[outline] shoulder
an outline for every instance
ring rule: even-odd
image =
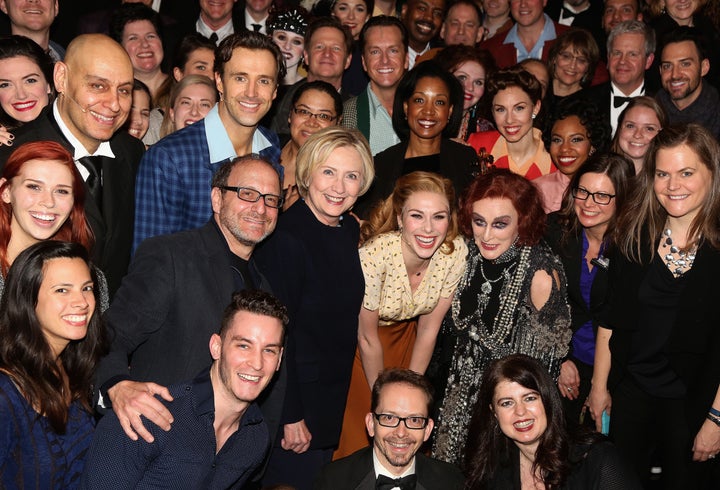
[[[343,488],[354,488],[362,478],[370,472],[374,472],[372,457],[372,447],[366,447],[350,455],[330,463],[324,467],[320,473],[316,482],[316,489],[327,490],[337,488],[340,481],[344,482]]]
[[[407,148],[407,142],[401,142],[386,149],[379,153],[375,155],[374,159],[377,161],[394,160],[400,155],[404,155],[404,153]]]
[[[110,144],[117,157],[121,155],[131,159],[139,159],[146,150],[142,141],[132,136],[124,130],[118,130],[110,140]],[[116,154],[120,151],[120,155]]]
[[[492,147],[497,141],[500,137],[500,133],[496,130],[491,130],[477,133],[473,133],[468,139],[468,144],[472,146],[476,150],[482,147],[486,147],[486,151],[490,151]]]
[[[142,242],[135,253],[135,257],[147,255],[172,255],[177,253],[194,255],[199,251],[208,251],[216,245],[221,246],[223,242],[220,234],[214,229],[214,225],[211,222],[199,228],[191,229],[165,235],[161,235],[148,238]]]
[[[463,144],[453,140],[444,138],[442,141],[442,145],[441,153],[443,150],[448,153],[452,153],[467,156],[475,157],[476,154],[474,148],[466,144]]]
[[[464,478],[460,470],[455,466],[449,463],[428,457],[420,453],[416,453],[416,460],[417,463],[416,470],[418,477],[418,482],[429,488],[434,488],[461,489],[464,481]]]
[[[188,149],[197,148],[205,151],[208,147],[205,131],[205,121],[201,120],[182,129],[174,132],[166,136],[150,147],[147,152],[148,156],[153,156],[159,153],[170,154],[179,157],[191,158],[187,153]]]

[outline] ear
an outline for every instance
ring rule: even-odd
[[[431,417],[428,421],[427,425],[424,430],[424,432],[423,441],[427,441],[429,438],[431,434],[434,427],[434,421]]]
[[[484,27],[481,25],[476,36],[475,44],[476,42],[476,44],[481,42],[483,38],[484,34]]]
[[[645,67],[645,70],[648,70],[652,64],[654,60],[654,53],[650,53],[648,56]]]
[[[446,25],[445,22],[443,22],[439,33],[440,38],[444,40],[445,38]]]
[[[363,70],[366,72],[368,71],[365,59],[364,54],[361,54],[361,62]]]
[[[397,216],[397,221],[398,229],[401,230],[402,228],[402,217],[399,213]]]
[[[67,65],[63,62],[59,61],[55,63],[54,69],[53,80],[56,90],[59,94],[67,92],[67,73],[68,69]]]
[[[221,337],[217,334],[213,334],[210,339],[209,344],[209,349],[213,360],[219,360],[221,355],[222,347],[222,341]]]
[[[710,64],[709,59],[706,58],[701,61],[701,76],[704,77],[708,72],[710,68]]]
[[[406,49],[406,51],[404,65],[404,69],[406,72],[409,68],[409,54]]]
[[[173,67],[173,76],[176,82],[177,82],[181,81],[183,77],[183,73],[181,69],[179,67],[175,67],[174,69]]]
[[[374,421],[374,417],[372,413],[368,412],[365,417],[365,423],[368,434],[370,437],[374,437],[375,430]]]
[[[211,199],[212,209],[214,214],[219,214],[220,210],[222,206],[222,201],[223,199],[222,192],[218,187],[213,187],[211,191]]]
[[[404,116],[407,117],[408,104],[407,102],[403,102],[403,108]]]
[[[284,352],[284,348],[281,348],[279,354],[277,364],[275,371],[278,372],[281,366],[283,354]]]
[[[169,110],[169,118],[173,123],[174,125],[175,119],[175,113],[174,108],[171,107],[167,110]]]
[[[2,10],[2,12],[6,14],[8,13],[7,9],[6,2],[5,0],[0,0],[0,10]]]
[[[2,195],[0,196],[3,202],[7,203],[9,204],[11,200],[10,195],[10,185],[7,185],[2,191]],[[0,178],[0,187],[1,187],[7,182],[7,178]]]
[[[351,63],[352,57],[352,53],[348,53],[348,54],[344,68],[346,70],[348,69]]]
[[[536,115],[540,113],[539,112],[541,108],[541,100],[538,100],[535,104],[533,109],[533,113]]]
[[[223,94],[224,92],[224,85],[222,79],[221,74],[216,72],[217,73],[214,73],[216,85],[217,90],[219,94]]]
[[[59,13],[59,1],[57,0],[55,0],[54,4],[55,12],[55,16],[56,18]]]

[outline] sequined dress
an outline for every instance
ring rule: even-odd
[[[543,363],[554,378],[558,377],[562,360],[567,353],[572,334],[570,326],[570,309],[567,302],[566,281],[561,263],[544,242],[532,247],[514,247],[494,262],[483,260],[478,247],[470,240],[466,271],[459,284],[450,310],[443,323],[443,330],[455,336],[456,340],[445,394],[440,409],[432,456],[457,465],[462,465],[468,428],[480,387],[480,381],[484,371],[491,361],[516,353],[530,355]],[[545,305],[538,311],[530,300],[530,288],[535,272],[543,270],[552,276],[558,274],[560,286],[553,288]]]

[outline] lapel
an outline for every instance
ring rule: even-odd
[[[226,244],[221,234],[218,233],[212,219],[200,229],[200,240],[203,244],[198,248],[203,251],[205,256],[206,266],[202,269],[212,274],[212,278],[208,278],[208,282],[211,286],[212,295],[221,311],[224,309],[230,299],[227,292],[235,290],[233,276],[229,273],[231,265],[228,258]]]

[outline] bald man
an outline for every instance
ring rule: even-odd
[[[35,121],[26,124],[16,131],[13,147],[0,146],[0,167],[4,165],[13,149],[28,141],[47,140],[59,142],[73,154],[76,164],[86,184],[85,212],[95,236],[96,243],[93,252],[93,260],[105,273],[111,294],[116,290],[128,267],[133,232],[135,172],[145,148],[141,142],[120,129],[128,117],[132,99],[133,71],[129,57],[121,46],[106,35],[90,34],[77,37],[68,47],[64,62],[55,63],[54,82],[58,95],[54,103],[45,108]]]

